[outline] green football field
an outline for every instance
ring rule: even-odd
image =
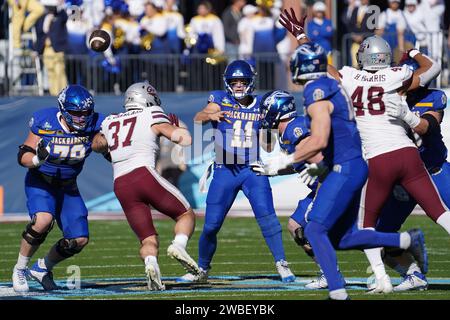
[[[66,288],[49,293],[44,292],[36,282],[30,282],[31,292],[25,296],[18,296],[13,293],[11,286],[11,272],[17,257],[21,233],[26,223],[0,224],[0,299],[141,299],[193,300],[198,299],[266,300],[285,299],[327,299],[327,290],[306,290],[303,285],[316,276],[317,267],[291,239],[286,228],[287,218],[280,218],[283,228],[283,238],[287,259],[292,270],[297,276],[297,282],[286,284],[279,281],[272,258],[254,218],[227,218],[219,234],[218,248],[213,261],[209,283],[200,285],[185,284],[176,282],[176,277],[183,275],[184,271],[178,262],[167,257],[166,250],[172,239],[173,222],[169,220],[157,220],[155,224],[160,235],[160,252],[159,263],[167,291],[158,292],[147,291],[145,281],[143,264],[138,256],[138,242],[126,221],[90,221],[91,241],[82,253],[58,265],[53,272],[58,284],[64,287],[73,283],[69,267],[75,265],[80,267],[81,289],[70,290]],[[430,260],[428,277],[430,284],[427,291],[408,292],[383,295],[370,295],[365,293],[366,281],[371,276],[367,272],[368,264],[363,253],[359,251],[338,252],[340,267],[348,283],[347,289],[352,299],[450,299],[450,239],[445,231],[425,217],[419,216],[411,216],[403,229],[419,227],[424,231]],[[188,246],[189,251],[195,259],[198,254],[198,241],[204,220],[198,217],[196,230]],[[56,227],[32,260],[43,256],[54,242],[60,238],[60,232]],[[400,281],[399,276],[391,270],[387,270],[396,284]]]

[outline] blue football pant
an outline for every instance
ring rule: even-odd
[[[285,256],[282,240],[281,227],[275,212],[270,184],[267,176],[257,176],[250,168],[246,167],[241,168],[236,171],[236,167],[230,168],[224,165],[218,169],[216,164],[206,201],[205,223],[199,242],[199,256],[198,263],[201,268],[205,270],[209,269],[212,259],[217,247],[217,234],[221,228],[226,215],[230,209],[239,191],[242,190],[249,200],[259,226],[267,244],[273,256],[275,261],[284,260]]]
[[[333,290],[344,288],[345,284],[344,280],[338,268],[336,253],[328,235],[328,232],[345,212],[364,184],[367,178],[368,170],[366,162],[361,158],[357,158],[339,165],[335,165],[332,171],[327,176],[317,192],[317,195],[307,216],[308,223],[305,229],[305,234],[313,249],[317,260],[326,277],[330,291]]]
[[[76,184],[62,188],[51,186],[32,173],[28,172],[25,178],[25,190],[27,198],[27,205],[30,217],[33,218],[36,213],[41,212],[46,212],[51,214],[55,218],[59,228],[62,230],[64,238],[69,239],[84,237],[89,237],[88,220],[88,211],[78,189]]]

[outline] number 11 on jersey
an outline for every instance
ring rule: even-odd
[[[234,122],[233,127],[233,137],[231,143],[231,147],[242,148],[251,148],[252,146],[252,137],[253,125],[253,121],[248,121],[245,125],[244,130],[245,140],[243,141],[241,140],[241,136],[242,120],[238,120]]]

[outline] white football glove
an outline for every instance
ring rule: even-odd
[[[305,165],[305,169],[302,170],[299,174],[299,178],[304,184],[308,186],[312,186],[314,184],[318,177],[316,176],[311,176],[308,172],[309,168],[307,167],[310,165],[306,164]]]
[[[282,153],[275,157],[269,158],[265,163],[259,162],[255,162],[250,165],[252,170],[258,174],[258,175],[275,176],[278,174],[278,171],[284,169],[289,165],[293,163],[294,158],[293,154],[287,155],[289,154]]]
[[[420,122],[420,117],[415,114],[410,110],[408,105],[406,101],[406,99],[402,99],[402,101],[399,105],[395,105],[390,103],[386,105],[386,113],[391,116],[397,118],[401,119],[407,123],[410,128],[415,128]]]
[[[304,169],[299,173],[299,177],[302,182],[308,186],[312,186],[316,181],[319,178],[325,177],[328,172],[328,168],[324,165],[321,163],[314,163],[310,164],[306,163],[305,165],[305,169]]]

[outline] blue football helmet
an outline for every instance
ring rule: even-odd
[[[228,93],[237,99],[241,99],[249,95],[254,91],[255,87],[255,78],[256,74],[253,69],[251,65],[247,62],[243,60],[236,60],[227,65],[223,77],[225,83],[225,87]],[[246,84],[244,92],[235,93],[232,88],[233,80],[237,80],[235,79],[244,80]]]
[[[298,47],[292,56],[290,62],[290,68],[292,75],[292,81],[297,84],[301,84],[309,80],[313,80],[326,75],[327,71],[328,60],[327,55],[325,51],[322,47],[315,43],[306,43]]]
[[[58,98],[59,109],[64,119],[70,127],[78,131],[83,131],[92,124],[94,113],[94,101],[92,96],[87,89],[79,85],[68,85],[59,93]]]
[[[265,129],[271,129],[276,128],[281,120],[290,119],[296,117],[297,113],[295,103],[295,98],[288,92],[280,90],[275,90],[267,93],[262,97],[260,105],[260,112],[263,117],[261,125]]]

